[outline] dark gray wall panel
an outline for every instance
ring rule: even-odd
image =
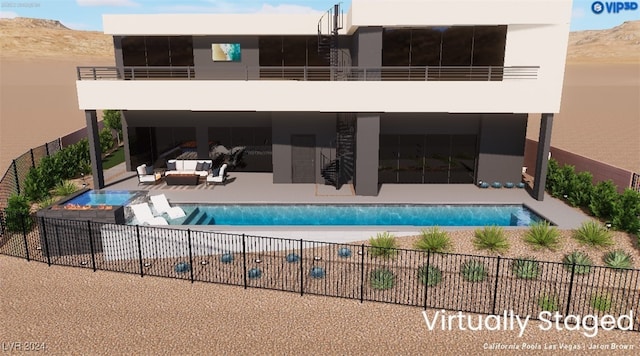
[[[380,67],[382,64],[382,27],[361,27],[356,32],[353,37],[352,61],[354,66],[369,67]]]
[[[123,60],[122,48],[121,43],[122,37],[120,36],[114,36],[113,38],[114,44],[115,64],[119,69],[122,69],[124,65]]]
[[[321,154],[328,156],[332,154],[331,143],[335,140],[336,118],[336,114],[312,113],[305,112],[283,113],[272,113],[273,158],[273,183],[291,183],[292,179],[291,174],[292,170],[291,163],[291,135],[315,135],[316,139],[316,183],[322,183],[323,179],[320,174],[321,172]]]
[[[458,114],[436,113],[387,113],[381,115],[380,124],[380,130],[381,134],[428,134],[432,135],[441,134],[478,134],[480,125],[480,114]]]
[[[254,36],[193,36],[194,65],[197,79],[245,79],[247,75],[246,71],[246,67],[250,67],[249,79],[258,79],[259,53],[258,38]],[[240,43],[241,49],[241,62],[214,62],[212,59],[212,52],[211,45],[215,43]]]
[[[371,114],[358,114],[357,119],[356,150],[357,154],[356,161],[356,174],[355,189],[357,195],[370,196],[378,196],[378,176],[379,154],[380,120],[380,116]]]
[[[521,181],[522,168],[524,157],[524,149],[526,136],[527,120],[527,114],[487,114],[482,116],[479,143],[479,151],[477,175],[477,179],[491,183],[495,181],[503,183],[508,182],[512,182],[516,183]]]
[[[269,127],[271,124],[271,118],[270,113],[244,112],[202,112],[180,111],[125,111],[125,116],[129,127],[193,127],[197,126],[218,127]]]

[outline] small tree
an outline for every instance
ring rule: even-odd
[[[113,146],[114,144],[113,136],[111,130],[111,129],[105,127],[100,131],[99,136],[100,146],[103,154],[107,153]]]
[[[117,110],[103,110],[103,118],[104,126],[111,130],[115,130],[117,133],[118,146],[122,139],[122,131],[121,112]]]

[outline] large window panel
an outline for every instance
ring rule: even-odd
[[[397,183],[398,151],[398,135],[380,135],[379,142],[379,158],[378,179],[379,183]]]
[[[169,37],[170,61],[172,66],[194,66],[193,49],[193,42],[191,36],[181,36],[177,37]]]
[[[507,26],[478,26],[475,28],[473,58],[473,65],[480,66],[504,66],[504,61]]]
[[[463,26],[455,26],[449,28],[443,32],[442,59],[442,66],[470,66],[471,62],[473,35],[473,27]]]
[[[260,37],[259,42],[259,66],[283,66],[282,51],[282,37],[278,36],[266,36],[264,37]]]
[[[305,37],[283,37],[283,62],[285,66],[305,66],[307,61],[307,43]]]
[[[313,36],[307,39],[307,66],[329,66],[330,64],[329,58],[324,54],[320,54],[318,51],[318,41],[317,36]]]
[[[451,139],[452,141],[450,179],[450,183],[474,183],[474,176],[476,161],[476,149],[477,145],[476,140],[476,135],[452,135]]]
[[[412,31],[411,58],[411,66],[438,66],[440,63],[440,48],[442,36],[442,32],[432,29],[417,29]]]
[[[145,39],[143,36],[127,36],[123,37],[121,42],[122,48],[123,62],[124,66],[147,66],[146,58]]]
[[[382,56],[382,66],[410,66],[411,29],[384,29],[383,33]]]
[[[423,183],[424,147],[424,135],[404,135],[399,139],[398,156],[398,183]]]
[[[425,152],[425,175],[424,179],[425,183],[449,183],[449,176],[451,140],[449,135],[426,135]]]
[[[147,66],[170,66],[171,63],[169,57],[169,41],[168,37],[163,36],[155,37],[157,36],[146,37],[147,59]]]

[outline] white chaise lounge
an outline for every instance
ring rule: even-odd
[[[165,195],[162,194],[158,195],[149,196],[155,210],[159,213],[166,213],[171,219],[175,219],[186,216],[186,215],[183,209],[179,207],[171,207]]]
[[[150,207],[147,203],[142,203],[140,204],[134,204],[130,205],[130,206],[139,225],[169,225],[165,218],[161,217],[154,217]]]

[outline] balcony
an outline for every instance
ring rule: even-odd
[[[499,66],[450,66],[376,67],[343,67],[339,68],[325,67],[257,67],[248,66],[230,68],[222,78],[199,78],[193,66],[179,67],[141,67],[77,67],[77,80],[217,80],[286,80],[309,81],[494,81],[532,79],[537,79],[539,66],[511,66],[507,67]]]

